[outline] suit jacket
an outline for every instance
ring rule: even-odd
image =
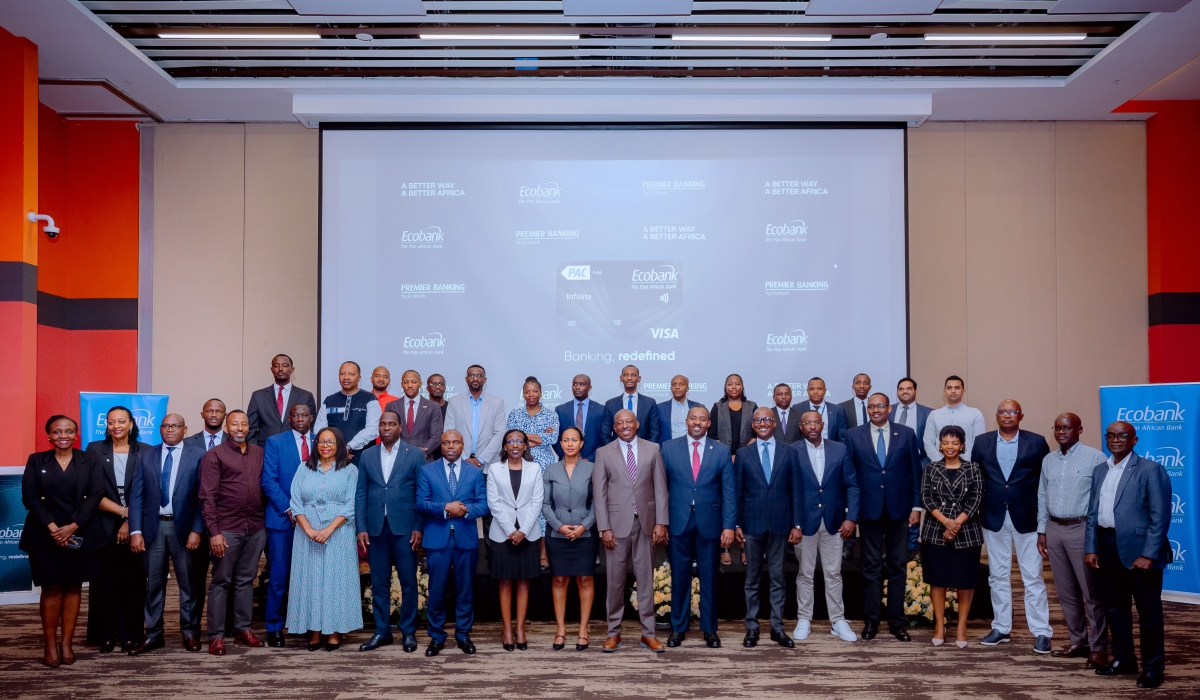
[[[802,413],[796,405],[789,406],[786,424],[780,420],[780,415],[779,408],[773,405],[771,409],[777,423],[774,435],[775,439],[789,445],[803,439],[799,426]]]
[[[846,422],[847,430],[851,428],[857,427],[862,424],[861,416],[858,408],[855,404],[855,399],[851,398],[846,401],[841,402],[836,405],[843,410],[846,417]]]
[[[419,472],[426,463],[425,458],[420,449],[399,441],[394,449],[401,450],[396,456],[389,478],[385,483],[382,471],[382,445],[372,445],[363,451],[360,463],[356,492],[355,515],[358,532],[374,537],[381,535],[385,514],[391,534],[401,536],[423,530],[425,518],[417,509],[417,485]]]
[[[671,417],[673,397],[657,404],[660,431],[658,441],[660,446],[666,442],[675,438],[683,437],[686,433],[686,427],[683,435],[672,435],[671,430]],[[694,407],[703,405],[698,402],[687,399],[688,412]]]
[[[596,401],[589,399],[588,409],[586,413],[584,429],[584,441],[580,455],[583,460],[594,461],[596,451],[603,443],[602,425],[605,411],[605,406]],[[561,442],[561,433],[563,429],[575,425],[574,406],[574,398],[572,400],[557,406],[555,410],[559,420],[559,439]],[[560,446],[557,442],[553,447],[560,460],[564,455]]]
[[[514,495],[506,459],[488,466],[486,472],[486,486],[488,507],[492,520],[488,535],[492,541],[504,543],[509,534],[519,529],[530,540],[540,539],[542,535],[539,523],[544,497],[544,488],[542,470],[536,462],[523,461],[519,492]]]
[[[636,483],[630,481],[625,458],[619,440],[615,440],[597,450],[593,479],[594,506],[598,531],[612,530],[616,538],[628,537],[632,531],[635,507],[645,535],[651,536],[655,525],[669,525],[668,486],[658,445],[646,439],[637,438]]]
[[[475,455],[485,466],[497,460],[501,447],[501,441],[507,425],[507,416],[503,400],[497,396],[484,392],[481,397],[478,444],[475,445]],[[464,449],[463,458],[470,457],[472,445],[472,429],[470,392],[463,392],[448,399],[444,425],[444,430],[456,430],[462,434],[464,441]]]
[[[931,458],[927,453],[924,443],[923,437],[925,433],[927,420],[932,408],[914,402],[917,416],[916,431],[919,452],[923,465],[928,463],[933,460],[942,459],[940,453]],[[898,401],[892,408],[889,418],[891,422],[898,422],[901,406]]]
[[[116,479],[112,445],[108,440],[90,442],[85,451],[96,461],[92,476],[98,480],[102,496],[118,504],[123,504]],[[128,505],[132,491],[134,475],[138,470],[138,461],[140,457],[131,450],[122,485],[126,499],[123,505]],[[101,524],[105,537],[111,538],[121,526],[123,520],[120,516],[97,509],[97,517]],[[139,441],[135,447],[138,453],[152,449],[150,445]]]
[[[546,467],[543,477],[543,497],[542,514],[546,521],[546,536],[562,539],[567,537],[557,530],[565,524],[574,526],[581,525],[587,529],[580,537],[592,537],[592,529],[595,524],[594,495],[592,481],[595,466],[591,461],[581,458],[576,464],[571,477],[567,476],[565,463],[560,461]]]
[[[870,424],[847,430],[845,444],[849,451],[860,492],[860,505],[859,514],[861,519],[876,520],[886,516],[892,519],[908,518],[913,508],[922,508],[920,497],[921,467],[915,432],[904,426],[888,422],[891,432],[884,466],[880,467],[871,433],[874,427]]]
[[[855,468],[845,445],[827,439],[822,441],[825,449],[825,465],[822,480],[818,482],[805,442],[795,444],[800,477],[803,482],[803,506],[797,519],[803,523],[803,535],[814,536],[823,524],[829,534],[836,533],[846,519],[856,523],[859,518],[861,493]]]
[[[669,510],[670,535],[682,535],[693,511],[699,536],[716,540],[724,529],[732,530],[738,526],[737,490],[733,464],[729,447],[706,437],[698,476],[693,479],[690,439],[687,435],[664,442],[661,448],[661,458],[667,483]]]
[[[128,495],[130,532],[140,532],[147,544],[153,542],[159,527],[159,514],[162,492],[161,478],[164,445],[161,444],[139,452],[139,465],[133,477],[132,488]],[[175,484],[170,499],[175,526],[175,534],[181,546],[185,544],[190,533],[203,534],[205,530],[198,499],[200,463],[204,455],[204,449],[182,443],[174,454],[173,468]]]
[[[782,442],[776,437],[772,460],[771,478],[768,484],[762,465],[761,449],[757,440],[739,449],[735,466],[739,519],[744,536],[760,536],[769,532],[786,538],[792,527],[801,525],[797,514],[802,512],[802,484],[798,471],[797,452],[795,447]]]
[[[182,441],[182,444],[198,448],[203,452],[207,452],[207,433],[203,430],[202,430],[190,436],[189,436]],[[226,434],[223,438],[227,438]]]
[[[984,479],[981,467],[975,462],[962,461],[958,475],[952,483],[943,458],[926,465],[923,471],[921,487],[923,506],[928,514],[937,509],[946,517],[953,520],[963,513],[969,516],[950,545],[944,539],[946,528],[937,518],[928,515],[923,519],[920,532],[920,541],[935,546],[949,546],[959,549],[982,546],[984,542],[979,515],[984,493]]]
[[[1161,464],[1134,454],[1130,456],[1125,473],[1120,477],[1113,509],[1118,553],[1121,563],[1128,569],[1138,557],[1146,557],[1152,560],[1151,569],[1162,570],[1174,558],[1167,535],[1172,512],[1172,490],[1169,477]],[[1092,482],[1091,498],[1087,520],[1084,550],[1085,554],[1098,554],[1096,534],[1100,495],[1109,467],[1107,460],[1095,467]]]
[[[291,429],[286,418],[292,406],[299,404],[307,404],[315,420],[318,413],[315,399],[312,393],[293,385],[289,393],[282,417],[279,414],[276,397],[276,385],[273,385],[254,391],[248,403],[246,411],[250,428],[248,442],[264,447],[268,438],[279,433]]]
[[[440,442],[443,431],[443,420],[441,408],[424,397],[419,397],[415,414],[413,430],[408,432],[406,419],[405,398],[401,398],[388,403],[384,410],[395,412],[400,417],[402,441],[418,448],[425,454],[425,461],[433,461],[435,450],[440,447]]]
[[[291,427],[285,431],[269,437],[264,448],[264,458],[261,482],[263,493],[266,498],[265,525],[269,530],[292,530],[293,524],[286,513],[290,508],[291,485],[301,461],[301,457]],[[315,449],[315,436],[310,432],[308,436],[310,451]]]
[[[446,472],[445,458],[423,464],[418,472],[417,485],[417,510],[425,519],[422,546],[426,549],[442,549],[452,545],[462,549],[476,550],[478,546],[478,527],[475,520],[488,514],[486,481],[482,470],[460,459],[456,494],[451,497]],[[464,504],[468,511],[465,516],[446,518],[445,505],[456,500]],[[455,541],[450,541],[452,528]]]
[[[658,444],[661,431],[657,406],[654,400],[638,392],[637,397],[636,413],[639,424],[638,437]],[[626,407],[626,395],[623,391],[622,394],[607,401],[604,405],[603,418],[600,437],[603,444],[608,444],[616,440],[614,429],[615,414]]]
[[[845,444],[848,427],[846,413],[840,405],[825,401],[823,405],[826,409],[827,439]],[[804,400],[798,405],[794,405],[794,409],[801,415],[805,412],[813,410],[810,400]]]
[[[73,450],[73,472],[63,484],[61,489],[46,490],[42,475],[52,469],[60,469],[54,449],[30,454],[21,479],[22,504],[28,511],[18,544],[20,550],[47,556],[56,556],[59,549],[48,530],[50,522],[63,527],[72,522],[79,525],[76,535],[83,539],[82,550],[95,552],[109,542],[97,517],[98,507],[103,492],[101,480],[94,473],[101,468],[93,455],[77,449]]]
[[[1038,491],[1043,458],[1049,453],[1047,442],[1041,435],[1023,430],[1018,430],[1017,458],[1009,478],[1005,479],[997,458],[997,441],[998,431],[990,431],[977,436],[974,442],[970,461],[979,464],[982,470],[984,483],[984,493],[981,515],[982,526],[986,529],[997,533],[1003,528],[1006,511],[1010,516],[1017,533],[1027,534],[1037,532],[1037,511]]]

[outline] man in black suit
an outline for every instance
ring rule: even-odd
[[[863,611],[864,619],[863,640],[873,640],[878,632],[882,595],[882,581],[886,557],[888,591],[887,617],[891,634],[901,641],[910,642],[904,608],[904,593],[906,586],[907,541],[909,525],[919,522],[921,510],[920,490],[921,468],[915,433],[908,428],[888,421],[890,402],[886,394],[876,393],[868,397],[867,410],[870,423],[848,430],[845,443],[853,463],[860,492],[859,527],[862,541]]]
[[[250,426],[249,442],[263,448],[267,439],[274,435],[290,429],[285,419],[291,406],[300,403],[306,404],[314,416],[318,414],[315,400],[312,393],[291,384],[291,378],[295,368],[289,355],[281,354],[272,358],[271,369],[274,380],[274,385],[253,392],[246,411]]]
[[[899,380],[897,387],[897,394],[898,404],[893,405],[890,421],[913,429],[918,438],[918,448],[923,467],[931,461],[927,455],[923,437],[925,433],[927,419],[932,409],[917,402],[917,385],[914,379],[906,377]],[[920,524],[910,527],[909,540],[909,549],[912,557],[919,548],[919,538]]]
[[[1000,403],[995,414],[999,429],[976,436],[970,460],[981,465],[984,481],[984,494],[980,512],[988,554],[990,593],[994,616],[990,632],[980,642],[987,647],[1009,642],[1012,623],[1011,567],[1014,549],[1018,561],[1023,583],[1026,621],[1035,639],[1034,652],[1049,655],[1053,631],[1050,625],[1047,591],[1042,575],[1044,561],[1037,547],[1037,506],[1042,460],[1050,452],[1044,436],[1018,428],[1023,417],[1020,403],[1010,399]]]
[[[578,428],[583,432],[584,440],[580,455],[584,459],[594,462],[596,449],[603,444],[601,427],[603,420],[604,410],[602,406],[590,400],[591,381],[589,375],[579,374],[574,377],[572,383],[573,399],[557,406],[555,410],[559,420],[560,436],[563,429],[573,426]],[[553,449],[561,459],[564,453],[556,442]]]
[[[609,400],[605,404],[600,434],[603,445],[615,440],[614,426],[616,413],[621,410],[629,410],[635,413],[638,424],[638,437],[658,444],[661,429],[657,404],[650,398],[636,391],[641,380],[639,369],[632,365],[627,365],[622,370],[620,377],[624,390],[622,394]]]
[[[446,415],[448,407],[448,402],[444,397],[447,388],[446,381],[443,375],[434,373],[430,375],[426,381],[426,388],[429,400],[435,406],[439,408],[442,416],[442,423],[444,428]],[[427,456],[431,462],[441,458],[440,441],[431,452]]]
[[[400,440],[421,450],[426,462],[433,461],[433,454],[440,445],[440,437],[443,430],[443,411],[428,399],[419,396],[421,385],[421,376],[414,370],[407,370],[402,374],[401,383],[404,397],[388,403],[384,410],[394,412],[400,419]]]
[[[823,423],[823,431],[822,438],[844,443],[847,429],[847,417],[845,411],[839,405],[830,403],[825,401],[826,391],[826,385],[823,379],[819,377],[814,377],[807,382],[806,392],[809,398],[793,408],[800,415],[808,411],[814,411],[821,415]]]
[[[184,443],[198,448],[205,452],[222,443],[225,439],[224,422],[227,410],[225,404],[220,399],[212,398],[203,405],[201,415],[204,426],[202,430],[185,439]]]
[[[800,420],[802,412],[791,408],[791,404],[793,397],[792,388],[786,383],[779,383],[774,387],[773,396],[775,406],[771,409],[776,423],[774,433],[774,438],[785,444],[791,444],[801,439]]]
[[[854,376],[852,387],[854,397],[839,404],[845,413],[847,421],[847,429],[870,423],[866,406],[868,397],[871,391],[872,386],[870,377],[863,372]]]

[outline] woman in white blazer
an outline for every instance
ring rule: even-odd
[[[529,596],[529,581],[540,576],[540,551],[538,541],[542,535],[538,520],[542,509],[544,488],[541,467],[530,458],[525,433],[518,429],[511,429],[504,434],[501,447],[502,461],[489,465],[486,478],[488,503],[492,518],[488,539],[491,551],[490,576],[499,582],[499,599],[503,625],[503,647],[507,651],[528,649],[524,626]],[[515,635],[513,628],[512,597],[514,580],[517,592]]]

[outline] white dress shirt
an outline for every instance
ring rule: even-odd
[[[1109,457],[1107,461],[1109,468],[1101,488],[1098,504],[1097,523],[1099,527],[1110,528],[1115,528],[1115,522],[1114,509],[1120,480],[1127,467],[1130,458],[1128,454],[1120,463],[1114,464],[1113,457]]]
[[[627,451],[631,446],[635,464],[636,466],[638,459],[638,441],[636,436],[633,441],[628,443],[617,437],[617,442],[619,443],[622,460],[626,460]],[[690,454],[690,443],[689,441],[689,456]]]
[[[444,465],[444,473],[447,479],[448,484],[452,465],[454,468],[456,481],[461,484],[464,463],[461,458],[454,462],[449,462],[444,459],[442,460]],[[443,510],[443,515],[446,520],[450,518],[448,511]]]
[[[823,483],[823,479],[825,468],[825,443],[823,439],[816,447],[806,439],[804,441],[809,459],[819,484]]]
[[[401,441],[397,440],[389,451],[386,445],[381,443],[380,457],[382,474],[385,486],[389,480],[397,456],[402,445]],[[384,517],[387,516],[386,498],[384,504]]]
[[[173,504],[171,500],[176,483],[180,465],[180,457],[182,453],[182,444],[178,444],[173,447],[163,444],[160,465],[160,474],[165,465],[168,454],[172,455],[172,468],[167,495],[168,502],[166,506],[160,506],[160,515],[173,515]]]
[[[203,446],[206,451],[210,449],[209,444],[210,437],[212,439],[212,447],[214,448],[222,444],[225,438],[225,433],[222,429],[215,433],[210,433],[205,429],[202,434],[203,438]]]
[[[286,420],[286,413],[288,409],[288,402],[290,398],[290,394],[292,389],[292,384],[289,382],[281,387],[277,384],[273,386],[272,390],[273,394],[272,399],[278,402],[278,398],[282,388],[283,402],[283,410],[280,414],[281,420]]]
[[[634,394],[630,394],[623,392],[620,398],[621,402],[621,409],[627,409],[632,410],[636,416],[638,405],[638,396],[636,390]],[[629,402],[632,398],[632,408],[630,409]]]
[[[790,408],[780,408],[776,406],[779,416],[780,428],[786,429],[788,415],[791,409]]]
[[[901,403],[896,407],[896,423],[906,426],[916,432],[918,424],[918,410],[916,400],[907,406],[908,409],[905,422],[900,420],[904,412],[905,405]]]
[[[406,396],[402,396],[402,411],[400,417],[402,425],[406,425],[408,411],[411,405],[414,424],[415,424],[417,418],[419,407],[420,395],[411,399]]]
[[[872,450],[872,454],[876,451],[879,438],[881,434],[884,441],[885,456],[890,448],[891,427],[890,422],[878,427],[872,423],[867,424],[870,431],[870,443]]]
[[[868,415],[865,413],[866,405],[866,400],[853,397],[852,399],[857,423],[861,425],[864,415]],[[869,421],[869,415],[868,417],[868,423]]]
[[[303,456],[304,451],[302,447],[303,443],[307,438],[310,456],[314,448],[313,440],[314,434],[310,433],[307,435],[302,434],[293,429],[291,431],[295,442],[298,455]]]

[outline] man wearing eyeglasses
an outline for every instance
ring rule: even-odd
[[[487,381],[486,371],[481,365],[472,365],[467,368],[465,380],[469,391],[457,394],[448,400],[443,431],[458,431],[464,441],[463,461],[482,468],[496,461],[502,449],[501,441],[507,425],[504,401],[500,397],[483,392]]]
[[[1037,497],[1043,459],[1050,452],[1044,436],[1018,428],[1023,417],[1020,404],[1011,398],[999,403],[996,412],[998,430],[979,434],[974,443],[970,459],[981,466],[985,484],[980,512],[988,554],[990,592],[994,615],[991,631],[980,641],[985,647],[1011,642],[1012,612],[1011,570],[1014,549],[1020,570],[1024,589],[1025,614],[1029,630],[1035,638],[1034,651],[1039,654],[1050,654],[1052,631],[1049,621],[1049,609],[1045,583],[1042,577],[1043,561],[1037,546]]]
[[[1162,685],[1164,668],[1164,626],[1161,596],[1164,570],[1173,557],[1167,535],[1171,517],[1172,491],[1169,478],[1162,464],[1138,456],[1133,451],[1138,439],[1132,425],[1118,420],[1108,426],[1105,438],[1111,458],[1095,468],[1085,543],[1085,563],[1100,573],[1101,593],[1112,638],[1113,661],[1095,671],[1097,675],[1112,676],[1137,673],[1137,661],[1134,650],[1130,600],[1136,603],[1139,617],[1142,672],[1136,681],[1139,688],[1154,688]]]
[[[361,450],[374,443],[378,435],[378,422],[383,410],[373,392],[360,390],[361,369],[355,361],[345,361],[339,368],[339,382],[341,390],[325,398],[312,428],[313,433],[317,434],[326,427],[338,428],[346,439],[348,451],[352,454],[352,464],[359,465]]]

